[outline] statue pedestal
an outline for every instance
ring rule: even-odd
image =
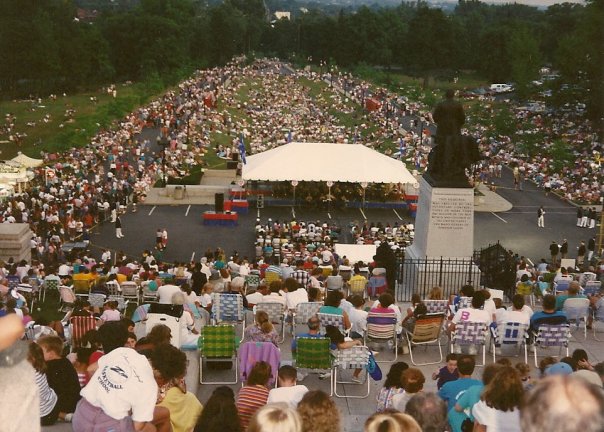
[[[405,264],[404,289],[408,294],[413,292],[426,293],[434,286],[441,286],[447,294],[457,292],[462,285],[471,282],[476,288],[480,282],[480,270],[472,263],[473,249],[474,209],[474,195],[473,188],[434,187],[422,177],[420,183],[419,199],[415,223],[415,234],[413,244],[405,250]]]
[[[16,263],[24,259],[30,262],[31,260],[31,254],[30,241],[33,234],[29,228],[29,224],[19,223],[13,224],[0,224],[0,259],[6,261],[12,257]]]
[[[412,255],[417,258],[464,257],[471,257],[473,253],[474,205],[474,194],[472,188],[436,188],[431,186],[423,177],[420,182],[419,199],[415,223],[415,232],[414,241],[411,247],[407,248],[406,255]]]

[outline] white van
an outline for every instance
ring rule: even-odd
[[[504,93],[511,92],[513,91],[513,87],[511,85],[507,84],[491,84],[490,87],[491,92],[498,93]]]

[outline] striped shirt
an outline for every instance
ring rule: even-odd
[[[236,404],[239,415],[240,422],[242,430],[246,430],[250,420],[257,410],[266,404],[268,399],[269,391],[265,386],[259,385],[252,386],[245,386],[240,389],[237,397]]]
[[[43,417],[51,413],[57,402],[58,398],[55,392],[49,385],[45,374],[35,371],[36,384],[38,388],[40,397],[40,417]]]

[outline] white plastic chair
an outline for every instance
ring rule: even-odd
[[[577,328],[579,328],[581,324],[581,321],[583,321],[584,331],[584,338],[587,339],[587,318],[588,320],[590,301],[586,298],[569,298],[564,301],[563,310],[566,314],[569,322],[571,323],[575,323]]]

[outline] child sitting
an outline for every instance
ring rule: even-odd
[[[42,349],[47,366],[47,378],[49,386],[54,390],[58,398],[57,404],[58,410],[58,417],[63,420],[70,422],[80,397],[80,392],[81,388],[75,368],[67,358],[62,357],[63,343],[60,337],[56,336],[42,336],[37,342]]]
[[[432,379],[437,380],[437,388],[440,390],[443,385],[448,382],[457,380],[459,377],[459,373],[457,369],[457,355],[453,353],[447,355],[446,360],[446,365],[442,367],[436,372],[432,374]]]

